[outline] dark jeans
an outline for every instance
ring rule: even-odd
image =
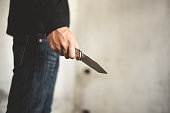
[[[13,41],[14,41],[13,45],[14,61],[14,74],[12,80],[11,87],[8,100],[7,111],[6,113],[50,113],[51,109],[51,106],[53,98],[54,87],[56,80],[58,70],[59,60],[59,55],[55,52],[51,50],[48,44],[48,42],[45,34],[39,34],[41,33],[34,35],[30,36],[26,36],[14,37]],[[39,40],[40,38],[42,41],[41,43]]]

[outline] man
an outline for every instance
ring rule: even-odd
[[[64,56],[67,58],[76,59],[75,48],[79,48],[76,39],[69,29],[69,9],[67,0],[10,0],[10,9],[9,13],[8,22],[7,34],[8,34],[14,37],[13,40],[14,65],[14,74],[12,80],[11,87],[9,95],[7,109],[6,113],[50,113],[51,109],[51,105],[53,97],[54,85],[55,85],[59,62],[59,55]]]

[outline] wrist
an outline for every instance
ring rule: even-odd
[[[68,27],[62,27],[55,30],[59,32],[62,33],[63,33],[69,30]]]

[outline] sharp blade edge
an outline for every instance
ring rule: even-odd
[[[107,72],[96,62],[89,57],[84,54],[82,54],[82,59],[81,60],[86,64],[95,70],[100,73],[107,74]]]

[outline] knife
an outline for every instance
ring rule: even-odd
[[[96,62],[89,57],[83,53],[82,52],[82,51],[78,49],[74,49],[77,51],[75,51],[77,56],[76,59],[76,60],[84,62],[86,64],[96,71],[103,74],[107,74],[107,72]]]

